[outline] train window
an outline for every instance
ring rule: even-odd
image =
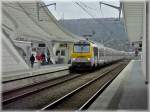
[[[104,52],[103,49],[100,49],[99,52],[99,56],[104,56]]]
[[[74,47],[74,52],[80,52],[78,53],[83,52],[89,52],[90,50],[90,45],[88,44],[75,44]]]
[[[94,55],[97,56],[98,56],[98,48],[94,47]]]

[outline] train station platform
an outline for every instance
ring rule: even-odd
[[[126,67],[116,78],[93,103],[89,108],[88,110],[148,110],[148,85],[145,84],[145,78],[143,74],[142,73],[141,61],[137,60],[132,60]]]
[[[35,63],[34,68],[31,68],[27,70],[14,71],[2,73],[2,82],[6,82],[7,81],[19,79],[28,77],[33,76],[40,75],[38,74],[50,73],[59,71],[63,70],[67,70],[68,69],[70,65],[68,64],[58,64],[50,65],[38,66],[38,64],[36,64]]]
[[[47,65],[41,66],[39,67],[35,65],[34,68],[29,68],[31,69],[26,70],[9,72],[2,75],[2,88],[3,86],[2,91],[4,92],[9,91],[15,89],[16,89],[30,85],[40,82],[53,79],[64,76],[68,74],[69,74],[69,70],[68,69],[70,65],[68,64],[56,64],[52,65]]]

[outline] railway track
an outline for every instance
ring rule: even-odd
[[[70,80],[80,76],[82,74],[69,74],[65,76],[64,76],[54,79],[48,80],[41,82],[25,87],[9,91],[3,93],[3,99],[2,104],[4,104],[4,105],[8,103],[12,102],[20,98],[22,98],[35,93],[38,92],[39,92],[45,89],[49,88],[53,86],[55,86],[64,82],[68,80]]]
[[[75,78],[81,76],[79,75],[83,75],[87,73],[77,74],[70,73],[69,75],[68,73],[68,75],[57,78],[44,81],[42,81],[37,83],[31,84],[33,85],[25,86],[25,87],[12,90],[5,92],[2,94],[3,98],[2,104],[4,104],[4,105],[8,103],[12,102],[20,98],[22,98],[35,93],[38,92],[39,92],[47,88],[49,88],[53,86],[55,86],[64,82]]]
[[[87,109],[90,105],[101,92],[102,94],[102,92],[122,70],[125,66],[126,65],[121,64],[111,70],[105,72],[101,75],[95,78],[81,86],[67,94],[55,101],[47,105],[40,110],[43,110],[75,110],[82,110]],[[86,96],[83,96],[84,95]]]
[[[35,86],[29,88],[23,89],[20,91],[14,91],[10,93],[3,94],[2,108],[7,110],[12,109],[39,109],[43,110],[52,109],[47,105],[52,105],[52,103],[56,102],[66,95],[69,96],[66,94],[70,94],[70,91],[74,91],[84,85],[85,85],[85,82],[88,86],[89,80],[92,84],[91,79],[96,80],[97,80],[97,77],[96,72],[100,73],[101,75],[97,75],[100,77],[103,77],[106,71],[107,72],[111,69],[117,66],[119,66],[121,65],[117,63],[108,67],[106,67],[100,70],[101,72],[101,73],[97,70],[98,71],[93,73],[85,74],[74,74],[70,75],[67,77],[63,77],[59,79],[48,82],[45,82],[40,84],[34,85]],[[66,86],[74,82],[80,80],[80,84],[75,84],[73,85],[75,86],[70,88]],[[67,90],[63,90],[66,92],[62,92],[62,89],[60,93],[59,92],[59,87],[65,86],[62,88],[69,88],[67,92]],[[41,96],[45,93],[47,97]],[[85,81],[82,81],[82,77],[84,80]],[[49,93],[50,91],[50,94],[46,94]],[[93,76],[90,75],[93,74]],[[86,78],[88,80],[85,80]],[[57,89],[57,91],[54,90]],[[39,98],[36,97],[40,96],[39,97]],[[38,100],[35,100],[36,98]],[[50,104],[47,103],[51,102],[50,103]],[[55,109],[55,108],[51,108],[53,109]],[[78,89],[77,91],[79,91]],[[74,94],[73,92],[72,94]],[[35,99],[33,99],[34,97]],[[58,104],[57,102],[56,104]],[[18,105],[20,106],[17,106]]]

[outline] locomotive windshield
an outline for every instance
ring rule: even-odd
[[[74,44],[74,52],[82,53],[83,51],[85,53],[90,51],[90,45],[88,44]]]

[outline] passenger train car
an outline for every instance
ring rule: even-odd
[[[75,43],[74,42],[73,48],[71,54],[71,67],[78,68],[76,69],[81,68],[93,68],[98,66],[101,65],[115,61],[120,60],[124,58],[126,54],[126,52],[122,51],[115,50],[107,47],[105,47],[102,45],[98,43],[84,40],[80,41],[79,41]]]

